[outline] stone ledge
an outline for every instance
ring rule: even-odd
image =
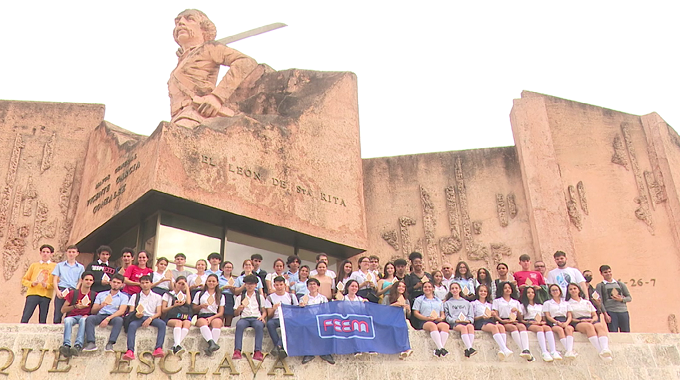
[[[446,345],[450,353],[445,359],[432,357],[433,343],[423,331],[410,330],[410,338],[414,354],[406,360],[399,360],[396,355],[383,355],[354,357],[350,355],[336,356],[336,365],[332,366],[318,359],[302,366],[299,358],[292,357],[284,360],[293,376],[284,376],[285,369],[273,369],[275,365],[283,366],[268,356],[257,370],[258,362],[253,362],[259,378],[309,379],[314,378],[337,379],[366,379],[366,372],[381,380],[398,379],[436,379],[443,373],[452,373],[456,379],[588,379],[680,379],[680,335],[668,334],[611,334],[610,339],[615,361],[607,364],[601,361],[583,334],[575,335],[575,348],[579,355],[575,360],[550,363],[540,361],[538,346],[534,334],[530,334],[530,346],[537,361],[529,363],[515,355],[505,362],[499,362],[496,356],[496,345],[487,333],[476,332],[475,348],[480,352],[472,358],[464,358],[462,342],[457,333],[452,333]],[[165,360],[154,359],[149,356],[139,357],[144,351],[152,351],[155,338],[155,328],[138,330],[136,354],[138,358],[128,366],[124,362],[119,368],[131,368],[131,373],[115,373],[117,354],[104,353],[103,349],[110,330],[96,329],[98,350],[55,364],[55,350],[61,345],[63,330],[60,325],[40,325],[0,324],[0,372],[7,372],[7,379],[68,379],[81,375],[104,374],[108,378],[142,377],[146,379],[163,379],[174,376],[163,372],[181,368],[174,378],[193,378],[198,372],[219,373],[239,372],[233,378],[253,378],[253,368],[247,358],[233,362],[233,371],[225,357],[231,358],[235,328],[223,328],[219,343],[222,348],[211,357],[203,355],[205,344],[197,328],[192,328],[183,345],[186,350],[179,358],[169,353]],[[22,369],[22,357],[25,353],[30,348],[24,366],[28,369],[37,367],[40,357],[40,350],[46,350],[42,364],[36,371],[29,373]],[[254,334],[249,328],[244,337],[244,353],[252,351]],[[114,349],[121,352],[125,350],[125,333],[122,332]],[[167,329],[164,349],[168,350],[172,344],[172,329]],[[271,340],[265,336],[264,352],[271,350]],[[9,367],[2,369],[9,363],[7,350],[14,353],[14,359]],[[511,350],[519,353],[510,337],[508,341]],[[64,369],[70,365],[69,372],[53,372]],[[192,364],[192,351],[196,353]],[[221,364],[227,367],[218,370]]]

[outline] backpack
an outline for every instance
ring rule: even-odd
[[[123,318],[123,327],[126,334],[128,331],[129,326],[131,322],[138,319],[135,311],[140,301],[140,293],[139,293],[135,295],[135,302],[133,310],[133,312],[127,311],[126,310],[126,314]]]
[[[190,320],[192,316],[192,309],[191,302],[186,302],[182,305],[174,306],[170,309],[167,312],[165,319],[166,322],[171,319]],[[177,295],[173,293],[173,304],[177,299]]]

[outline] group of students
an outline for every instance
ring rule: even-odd
[[[577,269],[566,266],[567,261],[565,252],[557,251],[554,256],[557,267],[544,277],[539,267],[546,267],[542,261],[534,270],[530,270],[531,258],[527,255],[520,255],[520,264],[523,270],[510,275],[506,264],[498,263],[499,279],[492,280],[488,270],[482,268],[478,270],[476,279],[470,272],[468,265],[462,260],[454,269],[446,262],[441,269],[431,274],[424,271],[421,253],[413,252],[409,257],[413,271],[399,278],[395,284],[402,284],[410,302],[402,304],[413,328],[427,331],[435,344],[434,356],[445,357],[448,353],[445,347],[451,329],[459,332],[465,347],[464,353],[467,358],[477,353],[473,345],[475,329],[490,333],[499,347],[498,358],[503,361],[514,353],[507,346],[507,331],[521,351],[520,356],[528,361],[535,360],[529,349],[528,332],[534,332],[537,337],[542,359],[547,362],[562,360],[562,355],[557,351],[555,334],[563,345],[565,358],[572,359],[577,356],[573,343],[573,332],[580,332],[586,335],[593,346],[604,361],[612,361],[612,353],[609,347],[608,331],[630,332],[628,311],[625,304],[632,300],[625,284],[613,280],[610,266],[604,265],[599,268],[605,280],[594,288],[589,284],[593,277],[585,278]],[[405,265],[405,261],[396,260],[394,264],[398,268]],[[384,270],[388,274],[388,263]]]
[[[54,323],[60,323],[64,315],[64,340],[60,352],[65,356],[77,355],[82,351],[96,351],[95,326],[112,328],[104,351],[112,351],[122,328],[127,332],[127,349],[123,359],[134,360],[135,336],[138,328],[153,326],[158,330],[153,356],[162,357],[166,326],[172,328],[174,354],[182,350],[182,342],[194,322],[206,342],[205,352],[208,356],[221,348],[218,344],[222,326],[230,326],[237,316],[233,359],[241,359],[243,331],[251,326],[255,332],[254,360],[263,360],[262,348],[263,332],[266,327],[274,344],[271,354],[283,358],[287,356],[277,331],[280,326],[280,304],[303,306],[333,301],[368,301],[402,308],[413,328],[427,331],[436,345],[435,356],[446,356],[448,351],[444,348],[450,329],[460,332],[465,348],[465,357],[474,356],[474,330],[481,330],[492,334],[499,347],[498,357],[503,360],[513,354],[507,346],[506,330],[521,349],[520,356],[530,361],[535,360],[529,351],[527,331],[536,332],[544,361],[562,360],[555,346],[555,333],[565,347],[567,358],[576,357],[573,347],[573,332],[578,331],[586,334],[604,360],[611,360],[606,326],[598,321],[598,313],[603,313],[606,320],[624,326],[628,319],[613,302],[625,303],[631,300],[625,285],[611,280],[611,268],[604,266],[605,281],[592,291],[582,291],[580,272],[566,266],[566,255],[559,251],[554,255],[558,267],[544,279],[541,271],[529,271],[530,259],[527,254],[519,257],[523,270],[508,278],[507,264],[499,264],[499,278],[493,281],[488,271],[482,268],[473,277],[465,261],[458,263],[454,273],[450,264],[444,264],[441,271],[425,273],[421,254],[415,251],[410,255],[411,269],[407,274],[407,260],[400,259],[387,263],[382,272],[378,269],[379,257],[359,257],[357,271],[350,260],[341,262],[339,275],[328,268],[328,257],[324,254],[317,255],[314,271],[302,264],[297,256],[275,260],[271,274],[261,268],[262,256],[257,254],[244,261],[240,275],[234,274],[234,265],[216,253],[197,261],[195,274],[185,268],[186,256],[180,252],[174,257],[175,270],[168,270],[169,259],[157,258],[155,271],[148,266],[149,257],[146,252],[123,248],[122,265],[117,267],[110,264],[111,248],[103,245],[97,251],[97,259],[85,267],[75,260],[78,250],[76,246],[68,246],[65,261],[55,264],[49,260],[55,249],[48,245],[40,247],[41,260],[31,265],[23,278],[23,285],[28,288],[22,323],[28,323],[37,305],[40,309],[39,322],[45,323],[51,297],[55,294]],[[79,325],[75,344],[71,344],[72,326]],[[333,355],[322,355],[321,359],[334,365]],[[309,363],[315,357],[304,356],[301,363]],[[402,359],[412,354],[409,350],[399,354]],[[595,308],[588,299],[601,300]]]

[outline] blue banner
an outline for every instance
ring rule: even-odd
[[[312,305],[303,307],[286,305],[281,305],[281,331],[284,347],[289,356],[314,356],[328,354],[351,354],[359,352],[374,352],[386,354],[396,354],[410,349],[407,325],[402,308],[382,305],[366,302],[331,302],[322,304]]]

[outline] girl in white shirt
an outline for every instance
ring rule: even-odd
[[[498,284],[502,296],[493,301],[493,308],[497,320],[504,325],[505,329],[510,332],[512,337],[515,342],[522,350],[519,356],[529,361],[535,360],[529,350],[529,343],[527,330],[525,325],[519,322],[521,315],[520,310],[521,304],[511,296],[517,292],[515,286],[510,282],[502,282]]]
[[[219,280],[217,274],[208,275],[203,289],[194,296],[193,301],[193,307],[194,311],[197,315],[196,325],[199,329],[203,337],[208,343],[208,347],[205,351],[206,355],[210,356],[214,352],[221,348],[217,344],[223,324],[224,305],[225,306],[224,298],[218,288]]]
[[[164,257],[159,257],[156,262],[157,270],[152,273],[152,291],[162,296],[163,295],[170,291],[173,286],[172,281],[172,275],[166,275],[167,273],[168,259]]]
[[[407,321],[410,316],[411,310],[410,305],[408,300],[407,289],[406,285],[403,281],[399,280],[394,283],[393,290],[387,295],[384,297],[387,299],[388,305],[396,307],[400,307],[404,310],[404,314]],[[413,353],[413,349],[409,349],[401,352],[399,356],[399,360],[403,360],[408,357]]]
[[[193,300],[194,295],[203,287],[206,281],[208,275],[204,272],[207,268],[207,261],[203,259],[199,259],[196,263],[196,267],[197,273],[189,275],[187,279],[190,289]]]
[[[529,331],[536,333],[543,360],[550,363],[554,360],[561,360],[562,358],[556,350],[554,336],[552,330],[543,316],[543,306],[537,298],[534,288],[530,287],[526,287],[522,293],[521,301],[522,305],[521,310],[522,320]],[[549,352],[546,346],[546,337],[550,350]]]
[[[476,290],[476,300],[472,302],[475,330],[479,330],[491,333],[499,347],[498,358],[502,361],[511,356],[513,352],[507,348],[506,343],[507,339],[504,326],[496,321],[493,315],[490,288],[486,285],[480,285]]]
[[[608,361],[612,361],[612,353],[609,348],[608,343],[608,331],[606,326],[598,321],[596,310],[590,301],[586,300],[582,288],[573,282],[568,285],[568,293],[565,300],[568,302],[572,316],[572,326],[578,331],[586,335],[603,360]]]
[[[446,286],[444,286],[442,282],[443,280],[443,275],[441,271],[435,270],[432,274],[433,277],[434,293],[436,297],[443,301],[447,298],[449,291]]]
[[[344,296],[343,301],[349,301],[366,302],[367,300],[357,295],[359,288],[359,283],[355,280],[351,279],[346,283],[346,287]]]
[[[548,324],[552,326],[552,331],[557,334],[561,342],[565,349],[565,358],[572,359],[576,357],[573,347],[573,333],[574,329],[570,324],[572,318],[568,303],[562,299],[562,291],[560,286],[552,283],[549,287],[549,292],[551,299],[544,302],[543,307],[543,311]]]
[[[280,276],[285,278],[286,291],[290,290],[289,289],[289,283],[287,279],[287,275],[284,275],[285,264],[282,259],[278,258],[275,261],[273,266],[274,272],[268,273],[265,278],[266,283],[269,294],[275,293],[273,284],[276,277]]]
[[[174,342],[172,350],[175,354],[182,350],[181,344],[184,338],[188,335],[191,324],[192,313],[192,309],[190,304],[191,300],[186,278],[183,276],[179,276],[174,283],[174,290],[164,294],[162,298],[161,313],[166,316],[168,327],[173,328],[173,334]]]

